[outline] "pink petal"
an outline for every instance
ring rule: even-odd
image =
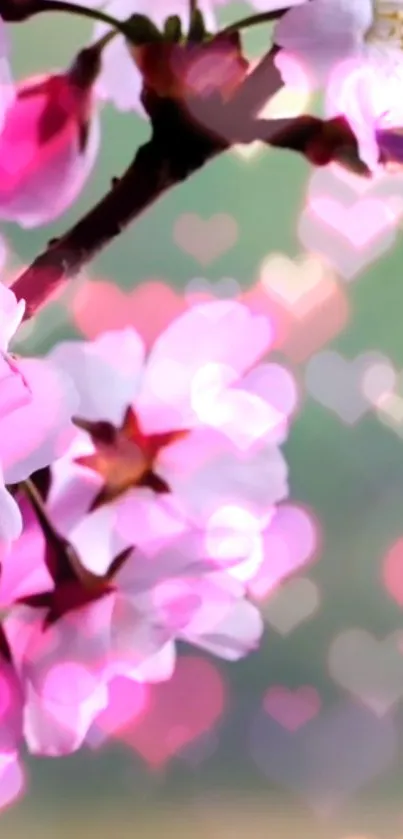
[[[186,438],[168,447],[160,453],[157,470],[159,475],[166,480],[171,490],[181,503],[188,516],[201,525],[221,506],[236,505],[249,508],[252,513],[260,514],[268,511],[274,503],[282,499],[288,493],[287,480],[287,465],[279,449],[269,444],[264,444],[259,448],[240,453],[230,443],[225,437],[217,432],[195,431]]]
[[[11,339],[14,335],[21,322],[25,308],[25,301],[21,300],[17,302],[16,298],[11,289],[0,283],[0,351],[4,352],[8,349],[8,345]]]
[[[6,621],[6,631],[23,687],[25,700],[24,711],[24,733],[28,747],[32,752],[54,756],[74,751],[81,745],[94,718],[107,705],[107,692],[103,674],[109,650],[110,618],[113,605],[113,596],[109,596],[67,614],[56,623],[44,629],[43,622],[46,612],[28,607],[18,607]]]
[[[294,7],[275,25],[273,36],[274,42],[300,60],[312,71],[318,81],[325,81],[329,73],[335,65],[360,49],[366,32],[371,25],[373,13],[371,0],[315,0]]]
[[[194,635],[187,632],[183,635],[187,641],[215,655],[231,661],[235,661],[246,655],[252,650],[257,648],[263,632],[264,626],[263,621],[258,610],[250,602],[243,601],[236,602],[233,606],[216,626],[199,635]]]
[[[86,569],[97,575],[102,576],[107,573],[114,558],[132,544],[122,537],[116,525],[118,510],[116,504],[107,504],[86,515],[69,530],[68,537],[70,542],[77,552],[81,562]]]
[[[140,675],[142,667],[146,666],[147,661],[154,658],[169,642],[172,636],[172,630],[170,626],[164,626],[156,622],[157,613],[141,614],[135,602],[122,595],[116,597],[114,609],[112,615],[110,648],[107,668],[105,672],[107,675],[118,672],[131,678],[138,679]]]
[[[2,480],[1,469],[0,470],[0,547],[16,539],[20,536],[22,529],[22,517],[18,505],[12,496],[5,487]]]
[[[54,757],[72,753],[81,747],[92,724],[99,713],[107,707],[108,695],[106,685],[94,682],[91,694],[84,700],[72,699],[70,703],[62,701],[53,701],[44,695],[38,695],[30,684],[27,686],[24,713],[24,736],[29,751],[33,754],[45,755]],[[60,680],[60,685],[70,686],[73,680],[79,679],[78,671],[67,670]],[[60,678],[61,667],[57,673]]]
[[[231,383],[233,377],[232,372],[229,368],[219,364],[208,364],[195,375],[192,385],[192,406],[200,422],[218,429],[232,440],[235,445],[242,450],[248,448],[257,440],[263,436],[267,437],[268,433],[280,423],[281,418],[273,408],[256,394],[243,389],[227,387],[227,383]]]
[[[43,591],[52,590],[53,582],[44,562],[45,544],[44,536],[29,502],[23,497],[19,497],[19,508],[23,518],[23,532],[2,559],[0,581],[0,607],[8,606],[17,599]]]
[[[31,394],[30,401],[13,411],[0,415],[0,461],[3,465],[4,473],[7,483],[16,483],[24,479],[38,469],[49,464],[55,455],[59,454],[60,434],[70,427],[70,418],[77,404],[77,396],[70,380],[50,363],[42,360],[22,359],[18,361],[18,371],[23,376]]]
[[[24,791],[25,783],[25,774],[22,766],[18,759],[17,753],[8,753],[0,754],[0,810],[3,810],[21,796]]]
[[[235,383],[267,350],[272,339],[270,323],[265,317],[252,315],[248,308],[235,301],[216,301],[194,307],[174,321],[156,341],[148,359],[144,387],[136,404],[145,428],[149,431],[160,431],[191,426],[195,424],[196,418],[192,403],[192,389],[195,377],[209,364],[222,364],[231,372],[229,383]]]
[[[75,463],[75,459],[83,455],[92,454],[95,449],[86,432],[76,431],[67,451],[52,464],[52,480],[48,498],[48,507],[52,520],[60,533],[68,538],[71,531],[75,526],[87,513],[93,500],[103,485],[102,479],[96,472]]]
[[[141,338],[135,329],[129,328],[104,333],[93,342],[71,341],[61,343],[51,351],[48,357],[70,375],[78,391],[80,400],[77,410],[78,416],[91,421],[106,420],[117,426],[121,423],[126,409],[135,399],[142,372],[144,357],[144,346]]]
[[[23,698],[22,689],[17,675],[12,665],[2,657],[0,657],[0,754],[11,753],[18,749],[20,745],[22,736],[22,720]]]
[[[221,568],[220,557],[217,559],[213,551],[209,553],[205,532],[192,529],[174,538],[169,538],[163,546],[157,541],[156,550],[153,552],[151,543],[146,546],[147,550],[134,550],[129,559],[121,568],[115,577],[115,583],[119,591],[127,597],[132,599],[137,609],[143,613],[147,613],[151,607],[155,608],[153,593],[157,586],[171,580],[183,580],[189,577],[198,577],[204,574],[214,572]],[[238,556],[231,558],[239,562],[242,557]]]
[[[164,545],[167,541],[183,532],[186,528],[185,516],[175,503],[175,499],[171,496],[162,497],[157,495],[147,488],[137,488],[130,491],[116,503],[117,514],[115,521],[117,529],[127,544],[135,545],[141,549],[146,549],[150,544],[154,550],[159,544]]]
[[[140,683],[155,683],[168,680],[172,677],[174,671],[176,660],[175,644],[170,640],[141,662],[133,662],[125,657],[121,658],[117,655],[112,654],[105,672],[105,676],[112,678],[116,676],[121,676],[131,679]]]
[[[22,226],[28,228],[47,223],[63,213],[77,198],[94,164],[99,144],[99,125],[97,119],[92,119],[84,150],[80,146],[79,120],[89,93],[72,86],[67,75],[30,80],[18,86],[16,98],[7,112],[3,129],[0,135],[0,219],[18,222]],[[47,137],[43,134],[46,116]]]

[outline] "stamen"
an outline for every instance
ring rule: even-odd
[[[393,41],[403,49],[403,10],[389,10],[381,8],[387,4],[375,2],[374,11],[374,22],[368,35],[370,40]]]

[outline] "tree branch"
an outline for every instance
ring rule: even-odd
[[[115,179],[109,192],[91,211],[60,238],[49,243],[48,247],[16,281],[13,286],[17,299],[26,299],[25,321],[33,316],[60,286],[74,276],[129,225],[171,188],[182,182],[216,156],[237,143],[250,143],[258,140],[277,147],[292,150],[304,156],[315,165],[325,165],[334,160],[362,174],[369,174],[360,161],[355,137],[346,120],[342,118],[326,121],[310,116],[277,120],[260,120],[255,117],[256,107],[261,101],[263,88],[268,86],[272,95],[282,84],[273,63],[274,51],[246,79],[231,101],[225,104],[219,94],[197,99],[196,106],[158,97],[149,90],[144,91],[143,101],[150,116],[152,128],[152,138],[138,150],[131,164],[120,179]]]
[[[182,181],[227,147],[227,143],[211,137],[206,133],[200,132],[185,120],[174,104],[167,101],[161,104],[159,116],[155,121],[153,135],[149,141],[139,148],[132,162],[122,177],[114,180],[110,190],[100,202],[62,237],[49,243],[48,247],[16,281],[12,286],[18,300],[26,299],[25,321],[33,316],[61,284],[73,277],[102,249],[110,243],[131,223],[172,187]]]

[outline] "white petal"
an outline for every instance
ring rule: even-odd
[[[112,615],[109,661],[106,673],[117,672],[137,679],[141,667],[145,665],[148,660],[156,655],[170,640],[172,635],[171,628],[156,623],[157,612],[143,615],[136,606],[136,602],[118,593]]]
[[[70,375],[79,394],[80,400],[77,410],[78,416],[89,421],[108,421],[117,426],[122,422],[126,408],[134,401],[141,377],[144,355],[144,347],[141,337],[133,328],[108,332],[103,334],[93,342],[77,341],[64,342],[55,347],[48,356]]]
[[[273,37],[275,43],[289,52],[299,59],[311,69],[318,81],[325,81],[328,74],[338,62],[342,61],[362,48],[366,32],[372,24],[373,8],[371,0],[314,0],[292,8],[275,26]]]
[[[100,490],[103,484],[103,480],[95,471],[79,465],[74,462],[74,458],[94,453],[94,447],[85,432],[78,432],[75,436],[70,447],[65,455],[58,459],[52,466],[52,481],[48,498],[48,508],[52,519],[60,534],[68,538],[73,529],[87,514],[92,502]]]
[[[187,526],[184,514],[175,502],[175,498],[170,495],[164,496],[158,495],[146,488],[134,488],[128,492],[116,504],[116,527],[126,544],[145,549],[151,545],[153,550],[160,544],[164,543],[183,532]]]
[[[8,543],[18,538],[22,531],[22,517],[17,503],[3,484],[0,475],[0,543]]]
[[[211,653],[227,660],[235,661],[246,655],[252,650],[257,648],[263,632],[264,626],[260,613],[253,605],[246,601],[238,601],[215,628],[201,635],[192,635],[185,632],[184,636],[188,642],[194,644]]]
[[[23,731],[28,749],[32,754],[52,756],[54,757],[72,753],[81,747],[92,724],[99,713],[107,707],[108,699],[107,687],[101,683],[94,687],[93,693],[84,701],[79,702],[75,705],[53,702],[38,694],[31,685],[27,685],[24,712],[24,722]]]
[[[13,290],[0,283],[0,351],[4,352],[7,351],[9,342],[14,335],[21,322],[25,309],[25,301],[21,300],[18,303]]]
[[[118,675],[124,676],[143,683],[156,683],[168,680],[172,677],[175,668],[176,658],[175,644],[170,640],[160,648],[156,653],[152,654],[137,666],[131,666],[130,662],[124,659],[112,661],[107,671],[111,676]]]
[[[69,532],[69,540],[77,552],[83,566],[89,571],[101,577],[107,573],[113,560],[125,549],[131,544],[122,538],[116,526],[117,508],[112,504],[107,504],[88,514]]]
[[[174,321],[156,341],[151,351],[146,368],[144,384],[137,403],[137,407],[147,430],[159,431],[192,426],[197,420],[192,403],[193,395],[192,390],[195,376],[211,363],[224,365],[230,372],[227,376],[227,384],[235,383],[267,350],[271,340],[271,325],[266,317],[252,315],[246,306],[234,301],[217,301],[194,307]]]
[[[279,449],[269,444],[263,444],[257,449],[251,449],[241,453],[217,432],[193,431],[188,437],[166,448],[160,453],[157,466],[158,474],[166,480],[171,490],[180,501],[189,516],[196,523],[203,525],[210,516],[221,506],[231,504],[249,508],[252,513],[260,514],[269,511],[273,504],[286,496],[288,492],[287,479],[287,465]]]
[[[19,359],[18,370],[25,380],[30,391],[30,398],[25,404],[1,417],[0,458],[3,466],[6,483],[16,483],[26,478],[36,470],[50,464],[53,459],[62,453],[64,448],[63,435],[72,431],[70,419],[77,406],[77,393],[70,378],[48,361],[32,359]]]

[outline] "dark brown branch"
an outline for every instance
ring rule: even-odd
[[[182,182],[216,156],[236,143],[249,143],[258,140],[277,147],[292,150],[304,156],[315,165],[325,165],[332,161],[337,161],[362,174],[367,174],[366,168],[360,163],[355,136],[344,118],[325,121],[315,117],[305,116],[293,119],[271,120],[257,120],[254,112],[262,94],[262,79],[265,78],[273,94],[281,85],[276,70],[270,82],[270,65],[273,71],[273,53],[269,61],[266,56],[257,69],[249,76],[239,92],[228,105],[224,105],[220,96],[202,99],[185,110],[177,101],[157,98],[148,92],[144,98],[152,122],[152,138],[138,150],[133,161],[121,178],[114,180],[110,191],[88,214],[59,239],[51,242],[48,247],[16,281],[13,288],[17,298],[27,300],[25,319],[32,317],[59,286],[74,276],[131,223],[172,187]],[[256,90],[250,82],[254,76],[256,83]],[[251,96],[244,95],[247,89]]]
[[[30,318],[63,282],[75,276],[100,250],[111,242],[132,222],[173,186],[181,182],[229,145],[225,142],[199,131],[183,117],[172,102],[166,102],[161,107],[151,140],[139,148],[134,159],[122,177],[114,180],[110,191],[88,214],[60,238],[51,242],[48,247],[18,279],[12,287],[18,299],[27,300],[25,319]]]

